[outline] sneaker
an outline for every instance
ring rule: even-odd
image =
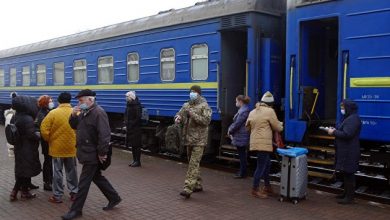
[[[62,200],[58,199],[54,196],[50,196],[52,197],[49,197],[48,201],[52,203],[58,203],[56,204],[61,203],[62,203]]]

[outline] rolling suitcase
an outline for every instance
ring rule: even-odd
[[[281,203],[286,198],[291,200],[296,205],[301,199],[305,199],[307,194],[307,179],[308,173],[307,162],[307,158],[306,154],[308,149],[302,148],[291,148],[283,151],[285,152],[279,152],[278,148],[278,153],[282,155],[282,159],[280,187],[280,199]]]

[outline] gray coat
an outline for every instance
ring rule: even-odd
[[[349,173],[353,173],[357,171],[359,166],[360,150],[360,144],[359,139],[361,128],[361,121],[359,115],[357,114],[358,106],[353,102],[348,100],[344,100],[344,105],[346,113],[342,121],[337,127],[334,133],[335,137],[336,155],[336,162],[335,169],[344,172]]]
[[[77,155],[78,159],[81,164],[98,164],[98,155],[106,155],[109,149],[109,145],[111,133],[108,117],[105,111],[99,106],[95,104],[86,111],[81,113],[77,116],[70,116],[69,123],[72,128],[76,130],[76,137]]]
[[[246,121],[248,117],[250,111],[248,105],[243,105],[238,111],[234,117],[233,119],[233,123],[229,126],[228,133],[228,134],[233,136],[232,142],[233,146],[244,147],[249,145],[249,139],[250,135],[245,126]]]

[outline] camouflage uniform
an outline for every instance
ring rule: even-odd
[[[206,101],[203,97],[199,96],[198,98],[185,103],[180,110],[176,115],[181,116],[182,130],[182,141],[183,145],[187,147],[187,154],[189,162],[188,169],[185,181],[184,192],[192,193],[194,189],[202,187],[201,183],[200,170],[199,166],[203,153],[204,149],[207,144],[208,134],[208,126],[211,120],[211,116],[212,112]]]

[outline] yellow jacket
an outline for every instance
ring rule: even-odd
[[[49,155],[53,157],[76,157],[76,134],[74,130],[70,127],[69,122],[69,118],[72,112],[72,108],[71,105],[66,103],[67,104],[61,104],[55,109],[49,112],[42,122],[40,129],[41,135],[49,144]]]
[[[278,120],[275,112],[272,108],[267,105],[263,103],[257,103],[255,109],[251,111],[249,115],[246,123],[246,127],[250,134],[250,151],[260,151],[273,152],[272,140],[273,136],[273,131],[281,132],[283,129],[282,123]]]

